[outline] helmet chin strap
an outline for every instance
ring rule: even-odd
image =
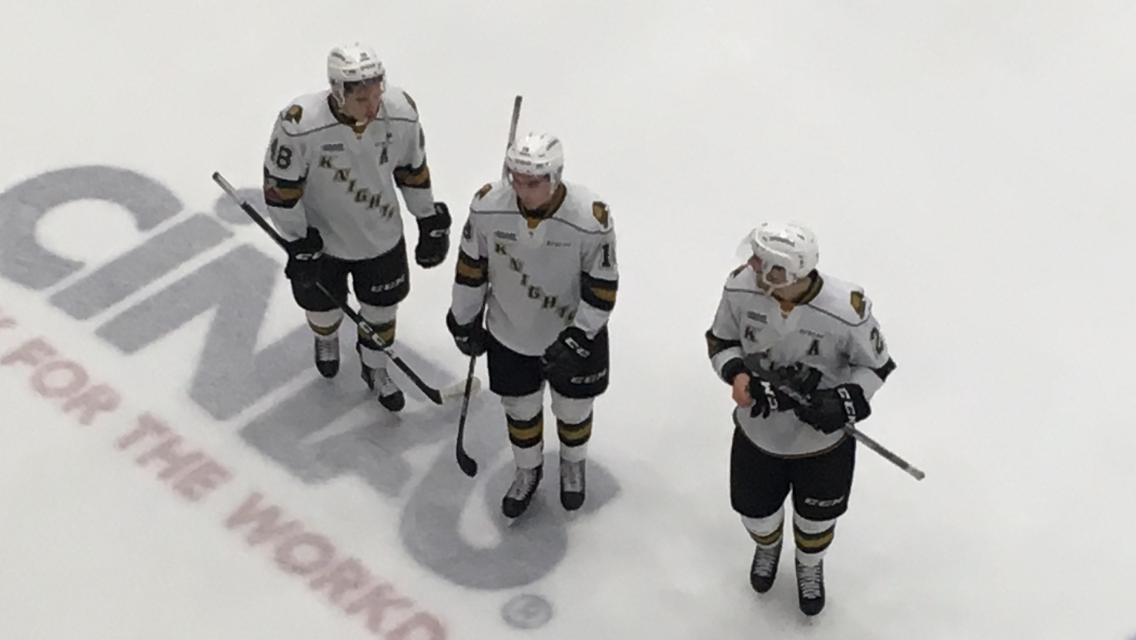
[[[808,276],[802,277],[782,285],[772,285],[768,283],[759,275],[757,279],[759,288],[768,296],[780,302],[795,304],[807,287],[791,296],[786,296],[784,293],[796,287],[800,283],[809,280]]]
[[[778,284],[773,283],[766,279],[767,274],[755,269],[755,279],[758,286],[766,293],[772,296],[779,291],[789,288],[800,282],[800,278]]]

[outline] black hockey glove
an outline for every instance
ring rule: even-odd
[[[308,227],[306,237],[285,243],[289,257],[285,267],[285,276],[303,287],[312,287],[318,280],[324,259],[322,238],[318,230],[313,227]]]
[[[757,417],[768,418],[771,413],[796,409],[799,405],[788,396],[775,388],[772,384],[759,378],[751,376],[747,389],[754,402],[750,413],[751,417]]]
[[[831,434],[849,424],[864,420],[870,415],[871,410],[860,386],[856,384],[841,384],[834,388],[815,391],[810,397],[808,405],[799,407],[794,411],[799,419],[825,434]]]
[[[800,362],[793,365],[778,367],[776,371],[776,376],[783,384],[802,396],[808,397],[816,390],[822,379],[823,373],[819,370]]]
[[[415,259],[418,265],[424,268],[431,268],[439,265],[445,260],[449,247],[449,232],[452,221],[447,205],[442,202],[434,202],[435,214],[424,218],[418,218],[419,237],[415,252]]]
[[[586,336],[585,332],[577,327],[573,326],[565,329],[560,333],[556,341],[547,348],[542,358],[542,367],[545,378],[550,381],[561,381],[566,382],[582,371],[591,353],[593,341]]]
[[[446,320],[447,327],[453,338],[457,347],[464,355],[474,357],[482,355],[486,350],[486,345],[489,334],[483,325],[483,318],[480,314],[471,322],[467,324],[458,324],[452,310],[447,313]]]

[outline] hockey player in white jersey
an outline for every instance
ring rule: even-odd
[[[344,313],[313,284],[317,281],[333,295],[346,301],[349,274],[362,316],[388,346],[394,340],[397,306],[409,292],[409,271],[397,188],[420,229],[414,259],[424,269],[442,264],[448,251],[451,220],[446,204],[433,200],[423,132],[414,101],[401,89],[386,86],[384,66],[371,47],[357,45],[333,48],[326,61],[330,88],[296,98],[278,116],[264,160],[264,194],[270,216],[289,245],[285,274],[291,281],[295,300],[306,312],[308,323],[314,333],[316,367],[324,377],[334,377],[339,369],[338,329]],[[379,346],[360,331],[356,344],[364,380],[387,410],[398,412],[405,404],[404,396],[389,376]]]
[[[727,279],[713,325],[706,334],[710,359],[716,372],[732,387],[734,431],[730,478],[731,502],[757,546],[750,570],[751,585],[761,594],[772,588],[781,553],[785,500],[791,491],[799,605],[806,615],[819,614],[825,603],[822,559],[833,538],[836,518],[846,511],[852,482],[856,441],[842,427],[869,417],[871,399],[895,367],[863,289],[816,271],[819,252],[813,232],[798,224],[764,223],[752,231],[742,243],[746,262]],[[802,407],[769,383],[770,377],[787,384],[810,401]]]
[[[608,320],[615,303],[618,280],[614,224],[606,202],[581,185],[562,181],[564,154],[559,139],[547,134],[529,134],[514,141],[505,153],[506,179],[483,187],[472,200],[459,249],[451,308],[446,323],[460,351],[473,357],[487,351],[490,389],[502,398],[516,468],[515,479],[502,501],[503,515],[514,519],[526,510],[543,475],[544,383],[547,379],[559,438],[560,499],[565,510],[577,510],[584,503],[586,451],[592,428],[594,398],[606,390],[608,383]]]

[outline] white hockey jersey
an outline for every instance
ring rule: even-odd
[[[599,197],[578,184],[562,183],[545,209],[545,218],[523,216],[514,191],[506,181],[485,185],[472,199],[459,250],[451,312],[459,323],[468,324],[478,315],[488,287],[486,327],[497,340],[513,351],[530,356],[540,356],[565,327],[576,325],[591,338],[606,325],[615,303],[618,280],[615,231],[609,208]]]
[[[399,186],[409,212],[418,218],[434,215],[430,176],[426,160],[424,137],[414,102],[402,90],[389,86],[384,92],[377,116],[361,131],[339,119],[330,106],[328,90],[299,97],[278,116],[264,160],[264,193],[270,216],[285,239],[292,240],[305,236],[308,225],[320,230],[326,254],[351,261],[374,257],[392,249],[403,236],[403,223],[395,187]]]
[[[711,362],[719,377],[729,361],[751,354],[760,354],[765,368],[775,369],[803,364],[818,370],[823,374],[817,388],[831,388],[844,383],[860,384],[868,400],[879,389],[894,366],[868,300],[860,287],[814,272],[814,282],[797,303],[783,303],[762,292],[757,285],[757,275],[751,267],[746,266],[734,271],[726,282],[713,325],[706,335]],[[734,412],[735,421],[754,444],[768,453],[788,457],[813,454],[834,447],[846,435],[841,431],[827,435],[798,420],[792,411],[774,412],[767,418],[751,417],[749,407],[737,407]]]

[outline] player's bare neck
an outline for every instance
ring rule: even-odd
[[[351,128],[357,136],[361,136],[370,122],[357,122],[355,118],[342,110],[332,96],[328,95],[327,101],[333,115],[338,122]]]
[[[549,218],[557,212],[564,200],[566,195],[566,189],[563,183],[559,184],[549,200],[544,204],[531,210],[526,208],[518,198],[517,205],[522,215],[526,220],[530,229],[536,227],[540,221]]]
[[[783,313],[788,313],[794,307],[812,300],[819,293],[822,283],[819,274],[814,271],[804,278],[788,286],[773,290],[769,294],[779,302]]]

